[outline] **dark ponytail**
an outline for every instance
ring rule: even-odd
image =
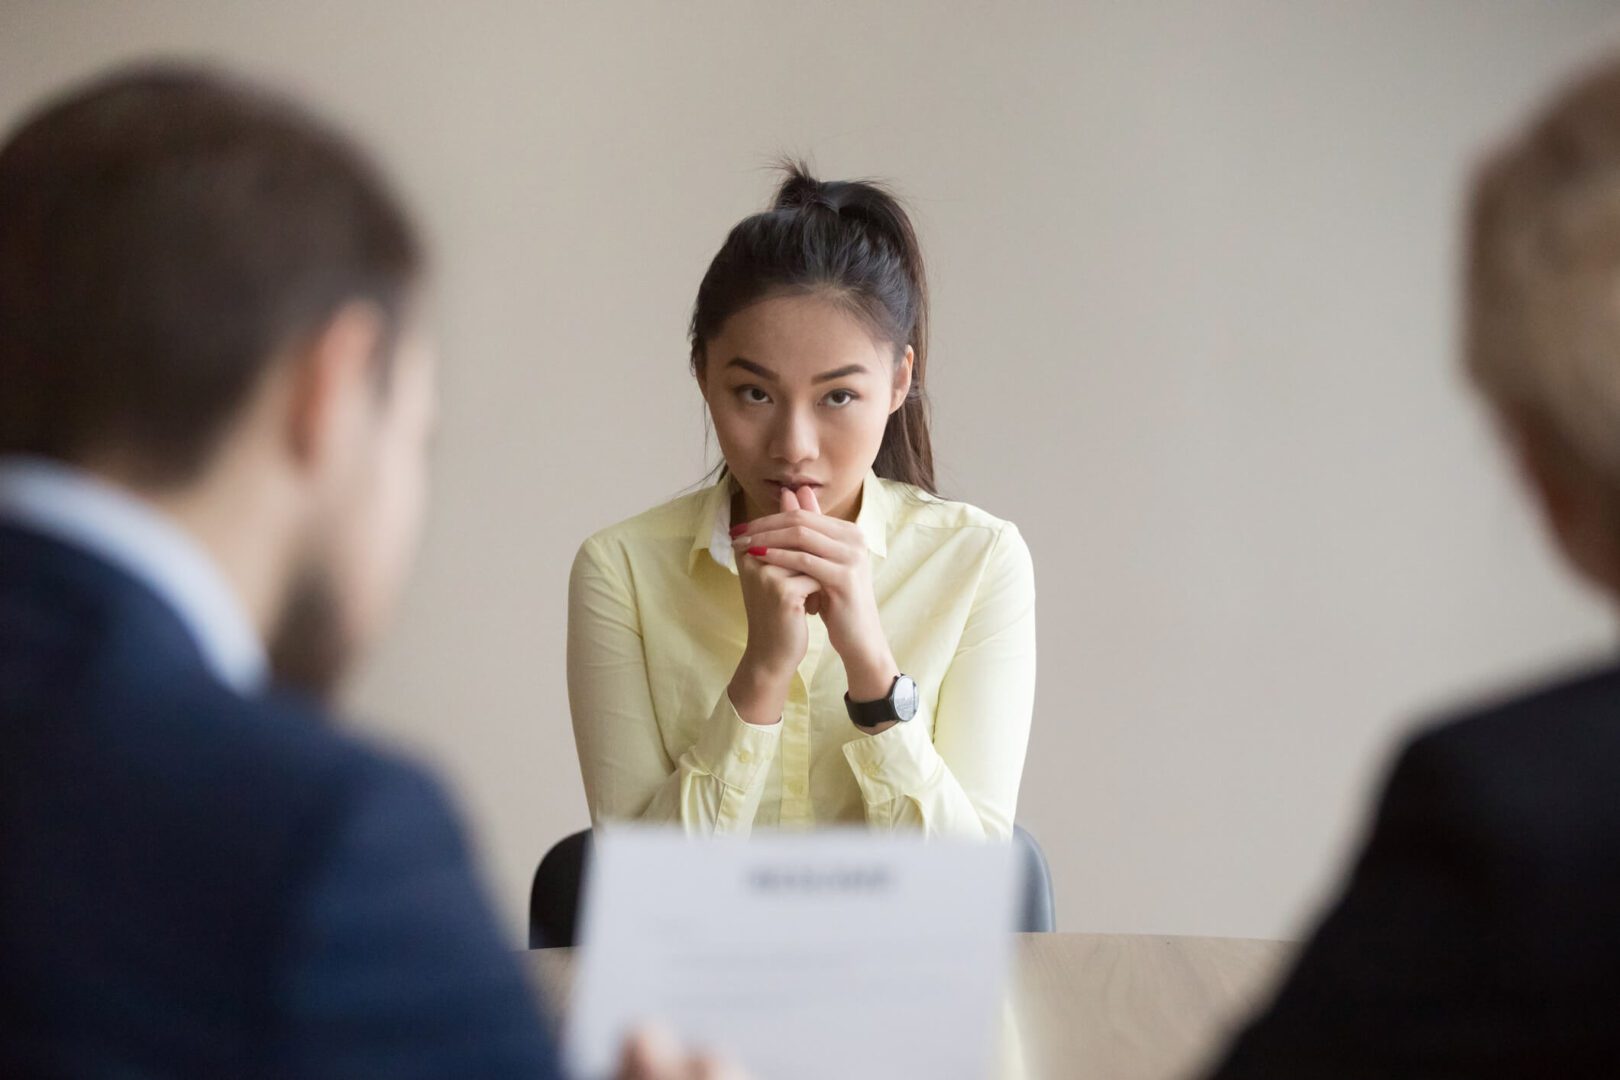
[[[889,417],[874,466],[877,475],[936,493],[926,390],[928,300],[924,266],[915,230],[898,200],[881,185],[866,181],[818,181],[801,162],[790,162],[770,210],[746,218],[731,230],[700,284],[690,327],[693,372],[702,374],[706,347],[733,314],[771,295],[801,292],[824,293],[861,317],[881,339],[894,343],[897,362],[909,344],[915,353],[911,389],[902,407]]]

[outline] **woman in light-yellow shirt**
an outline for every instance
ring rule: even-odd
[[[817,181],[796,166],[781,186],[773,207],[734,228],[701,283],[692,321],[692,363],[725,460],[722,482],[593,535],[579,551],[570,581],[568,675],[573,722],[592,821],[640,820],[680,824],[691,833],[747,833],[752,827],[851,823],[937,835],[1006,838],[1011,832],[1031,719],[1035,674],[1034,584],[1029,552],[1016,528],[972,506],[936,497],[924,391],[927,314],[925,275],[914,231],[900,204],[875,184]]]

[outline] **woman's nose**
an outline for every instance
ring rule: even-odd
[[[805,414],[802,410],[784,410],[782,419],[774,432],[770,449],[772,457],[789,465],[815,459],[817,453],[818,443],[813,417]]]

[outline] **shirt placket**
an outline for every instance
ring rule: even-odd
[[[808,826],[814,823],[810,794],[810,764],[812,713],[811,706],[815,675],[827,647],[825,624],[816,617],[808,621],[809,640],[806,653],[795,674],[784,710],[783,730],[779,748],[781,767],[781,823],[785,826]]]

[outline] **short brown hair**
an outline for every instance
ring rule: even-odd
[[[178,483],[194,476],[275,358],[351,300],[372,300],[397,327],[422,258],[413,224],[376,170],[348,140],[285,100],[218,73],[185,65],[123,71],[45,103],[0,148],[0,453],[29,453],[76,463],[92,452],[119,452],[150,483]]]
[[[1465,313],[1465,349],[1468,368],[1478,385],[1497,406],[1534,417],[1584,463],[1620,485],[1620,59],[1602,65],[1564,91],[1528,127],[1489,158],[1477,173],[1468,223]]]

